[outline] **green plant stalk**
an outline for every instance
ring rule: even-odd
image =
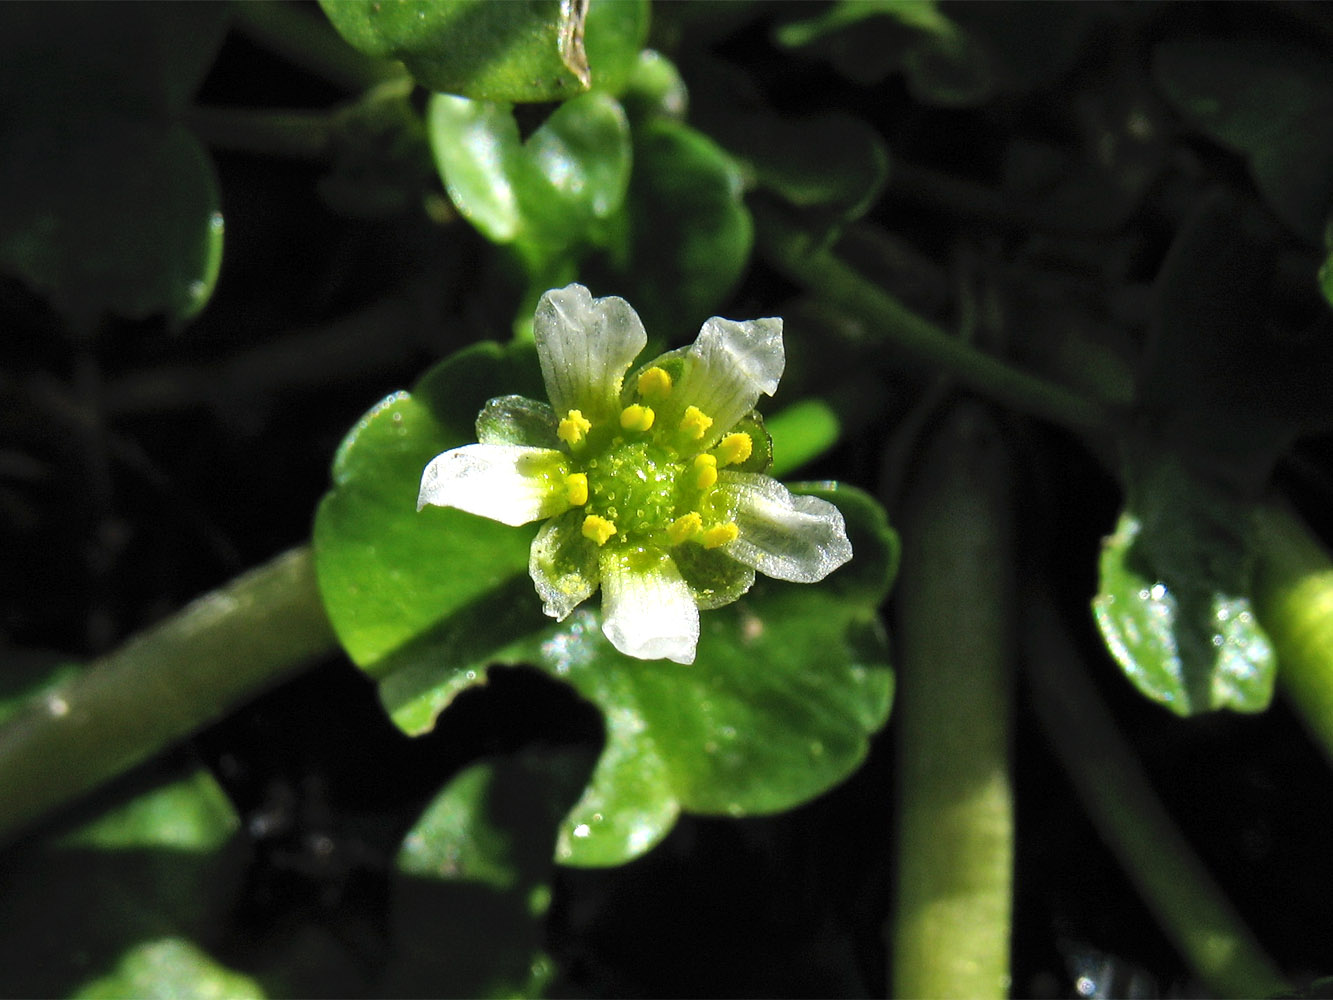
[[[938,372],[947,373],[966,386],[1002,404],[1082,434],[1110,432],[1117,424],[1114,412],[1100,402],[1016,368],[953,337],[915,313],[860,274],[805,232],[781,219],[775,211],[755,205],[755,217],[758,228],[757,249],[786,277],[819,297],[858,316],[899,355],[885,359],[893,364],[905,357]]]
[[[1225,997],[1273,996],[1290,990],[1276,966],[1266,955],[1196,855],[1152,789],[1149,779],[1102,705],[1077,652],[1047,595],[1034,593],[1027,601],[1029,617],[1025,624],[1025,657],[1031,696],[1040,721],[1097,831],[1119,860],[1163,930],[1208,989]]]
[[[334,114],[323,112],[278,111],[202,106],[194,106],[187,110],[186,125],[213,149],[282,157],[321,163],[330,158],[333,138],[337,127]]]
[[[1333,560],[1311,531],[1289,508],[1275,504],[1260,505],[1256,513],[1256,539],[1258,555],[1254,593],[1255,610],[1277,653],[1279,686],[1331,762],[1333,758]]]
[[[39,697],[0,729],[0,842],[6,841],[45,815],[182,739],[338,645],[317,592],[309,548],[299,548],[282,555],[198,600],[94,663],[72,682]]]
[[[898,735],[896,900],[889,935],[893,996],[910,997],[1004,998],[1009,992],[1014,823],[1011,772],[1013,565],[1007,462],[995,424],[979,403],[957,403],[931,438],[900,518],[904,548],[897,593],[898,677],[894,721]]]

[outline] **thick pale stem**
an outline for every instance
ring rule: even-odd
[[[1271,504],[1260,507],[1256,515],[1258,562],[1254,598],[1258,618],[1274,644],[1278,659],[1278,684],[1332,763],[1333,759],[1333,559],[1299,518],[1285,507]]]
[[[1010,766],[1013,588],[1006,462],[996,428],[979,404],[957,406],[931,440],[902,512],[903,562],[897,589],[898,689],[894,711],[899,753],[896,903],[890,936],[893,996],[999,998],[1008,996],[1014,824]]]
[[[1137,759],[1118,732],[1087,676],[1079,655],[1046,595],[1032,595],[1025,630],[1025,657],[1035,709],[1094,826],[1119,860],[1162,928],[1209,990],[1223,997],[1275,996],[1287,991],[1279,970],[1260,948],[1162,805]]]
[[[285,554],[205,596],[92,665],[71,684],[41,697],[0,729],[0,841],[202,727],[337,646],[316,588],[310,551],[304,547]]]

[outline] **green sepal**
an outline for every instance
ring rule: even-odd
[[[720,549],[707,549],[695,542],[686,542],[671,548],[670,554],[701,610],[706,611],[728,606],[750,590],[756,579],[755,571],[731,558]]]

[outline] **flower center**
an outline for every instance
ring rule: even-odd
[[[678,497],[677,480],[684,466],[671,450],[651,442],[628,442],[619,439],[603,454],[587,461],[589,497],[586,507],[589,514],[604,518],[614,524],[621,539],[628,542],[642,541],[644,536],[663,528],[673,519]]]
[[[652,404],[664,402],[674,389],[670,375],[661,368],[651,368],[638,377],[639,401],[623,407],[615,426],[596,427],[576,408],[560,419],[557,434],[568,448],[576,469],[565,476],[564,488],[570,505],[583,508],[582,535],[600,547],[611,543],[618,547],[663,548],[692,542],[712,549],[728,544],[738,536],[737,526],[730,521],[704,517],[705,499],[718,481],[718,467],[742,463],[751,456],[753,441],[744,431],[726,434],[707,451],[699,450],[714,419],[691,404],[668,427],[659,422]]]

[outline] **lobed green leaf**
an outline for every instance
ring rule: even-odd
[[[530,664],[573,686],[603,712],[608,742],[590,785],[561,826],[557,857],[573,865],[616,865],[646,851],[665,835],[681,810],[732,815],[782,810],[819,794],[849,774],[866,754],[868,738],[887,717],[892,691],[887,644],[876,613],[896,571],[897,541],[879,505],[859,490],[827,483],[805,489],[840,506],[856,553],[853,561],[817,587],[762,581],[736,604],[704,613],[697,661],[691,666],[628,658],[615,651],[601,633],[597,597],[559,624],[543,616],[526,567],[532,529],[514,529],[450,509],[414,510],[421,470],[436,453],[474,440],[469,423],[487,398],[511,392],[541,396],[532,350],[481,345],[453,356],[427,375],[412,393],[395,394],[366,416],[347,438],[334,465],[335,487],[319,506],[314,535],[317,574],[331,622],[354,660],[378,681],[380,697],[396,724],[407,733],[423,733],[461,691],[484,682],[489,664]]]

